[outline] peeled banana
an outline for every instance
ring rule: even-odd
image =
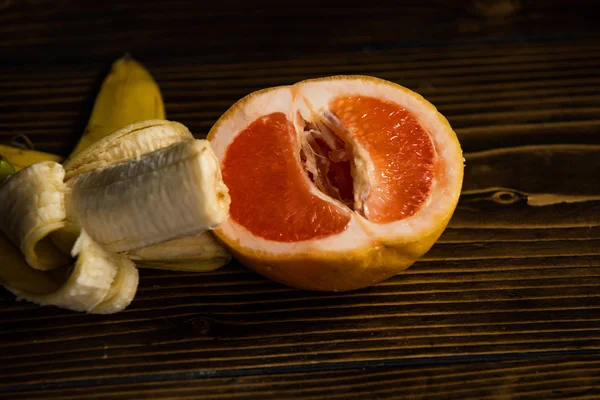
[[[152,254],[152,245],[170,248],[168,243],[183,237],[202,237],[197,235],[215,227],[227,218],[230,200],[227,189],[223,182],[218,161],[207,141],[194,139],[189,135],[177,135],[188,130],[180,124],[164,121],[159,126],[171,137],[184,137],[171,145],[133,157],[122,162],[100,167],[66,178],[65,167],[50,161],[35,164],[22,170],[8,179],[0,188],[0,229],[8,235],[25,256],[28,267],[40,271],[49,271],[50,282],[42,282],[47,288],[42,294],[16,287],[4,277],[5,285],[13,292],[26,299],[43,304],[51,304],[76,310],[94,313],[119,311],[130,303],[137,288],[137,272],[128,254],[130,251]],[[128,132],[138,132],[129,136],[120,131],[107,137],[108,142],[121,140],[123,136],[136,138],[141,141],[148,140],[134,125],[126,128]],[[70,274],[61,272],[69,267],[70,260],[63,252],[71,247],[72,257],[78,257]],[[147,135],[152,136],[153,129],[145,129]],[[69,240],[65,237],[76,238],[74,245]]]
[[[141,265],[155,268],[200,271],[210,270],[226,264],[232,258],[208,231],[228,217],[229,197],[215,157],[206,141],[196,140],[185,126],[165,120],[164,106],[158,86],[147,70],[127,56],[114,62],[111,72],[102,85],[85,132],[63,166],[61,157],[37,151],[0,147],[0,152],[8,162],[0,166],[7,176],[13,174],[10,164],[15,164],[15,171],[28,167],[9,178],[0,188],[0,250],[4,256],[0,269],[0,282],[19,297],[44,305],[51,305],[93,313],[110,313],[122,310],[131,302],[137,289],[138,275],[132,260]]]

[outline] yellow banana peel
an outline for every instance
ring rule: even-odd
[[[55,154],[29,149],[26,149],[4,144],[0,144],[0,160],[3,160],[14,167],[13,173],[30,165],[43,161],[54,161],[60,163],[65,159],[63,157]]]
[[[139,121],[157,119],[165,119],[165,110],[160,88],[148,70],[142,65],[127,55],[113,62],[111,71],[104,81],[96,98],[88,124],[81,138],[68,158],[72,158],[82,150],[113,132]]]

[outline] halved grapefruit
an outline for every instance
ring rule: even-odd
[[[291,86],[270,88],[250,94],[233,105],[217,122],[207,136],[220,161],[224,180],[229,189],[231,198],[230,218],[215,231],[218,237],[243,264],[270,279],[301,289],[342,291],[365,287],[399,273],[428,251],[444,230],[457,204],[463,178],[463,156],[457,137],[445,118],[428,102],[418,94],[388,81],[366,76],[338,76],[299,82]]]

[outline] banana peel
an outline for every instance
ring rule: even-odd
[[[179,238],[128,252],[128,258],[135,261],[138,265],[149,268],[178,271],[201,272],[211,271],[221,266],[226,264],[231,260],[231,256],[210,232],[203,232],[197,235]]]
[[[160,89],[150,72],[142,65],[127,55],[113,62],[110,73],[103,82],[94,104],[91,115],[85,130],[68,159],[72,158],[86,148],[112,133],[129,125],[139,121],[157,119],[165,119],[165,109]]]
[[[4,159],[0,157],[0,185],[10,176],[16,173],[16,168],[15,170],[14,166]]]
[[[25,149],[14,146],[4,144],[0,144],[0,163],[4,162],[10,164],[13,170],[11,174],[35,163],[45,161],[52,161],[60,163],[64,161],[64,157],[55,154],[29,149]],[[3,166],[0,170],[0,174],[2,174],[1,170],[5,168]],[[2,178],[0,176],[0,183],[2,182]]]

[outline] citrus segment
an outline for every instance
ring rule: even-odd
[[[368,96],[351,95],[333,99],[330,104],[330,112],[337,117],[343,127],[348,129],[358,143],[369,153],[374,169],[373,180],[370,192],[363,206],[365,217],[372,222],[383,223],[395,221],[412,216],[427,198],[435,175],[435,150],[430,137],[417,120],[414,115],[399,105]]]
[[[297,159],[294,144],[296,140],[294,127],[281,112],[269,114],[253,122],[236,137],[228,147],[222,166],[223,179],[229,190],[231,198],[230,217],[254,234],[265,239],[284,242],[292,242],[313,239],[338,233],[344,230],[350,219],[349,215],[334,205],[323,200],[311,193]]]

